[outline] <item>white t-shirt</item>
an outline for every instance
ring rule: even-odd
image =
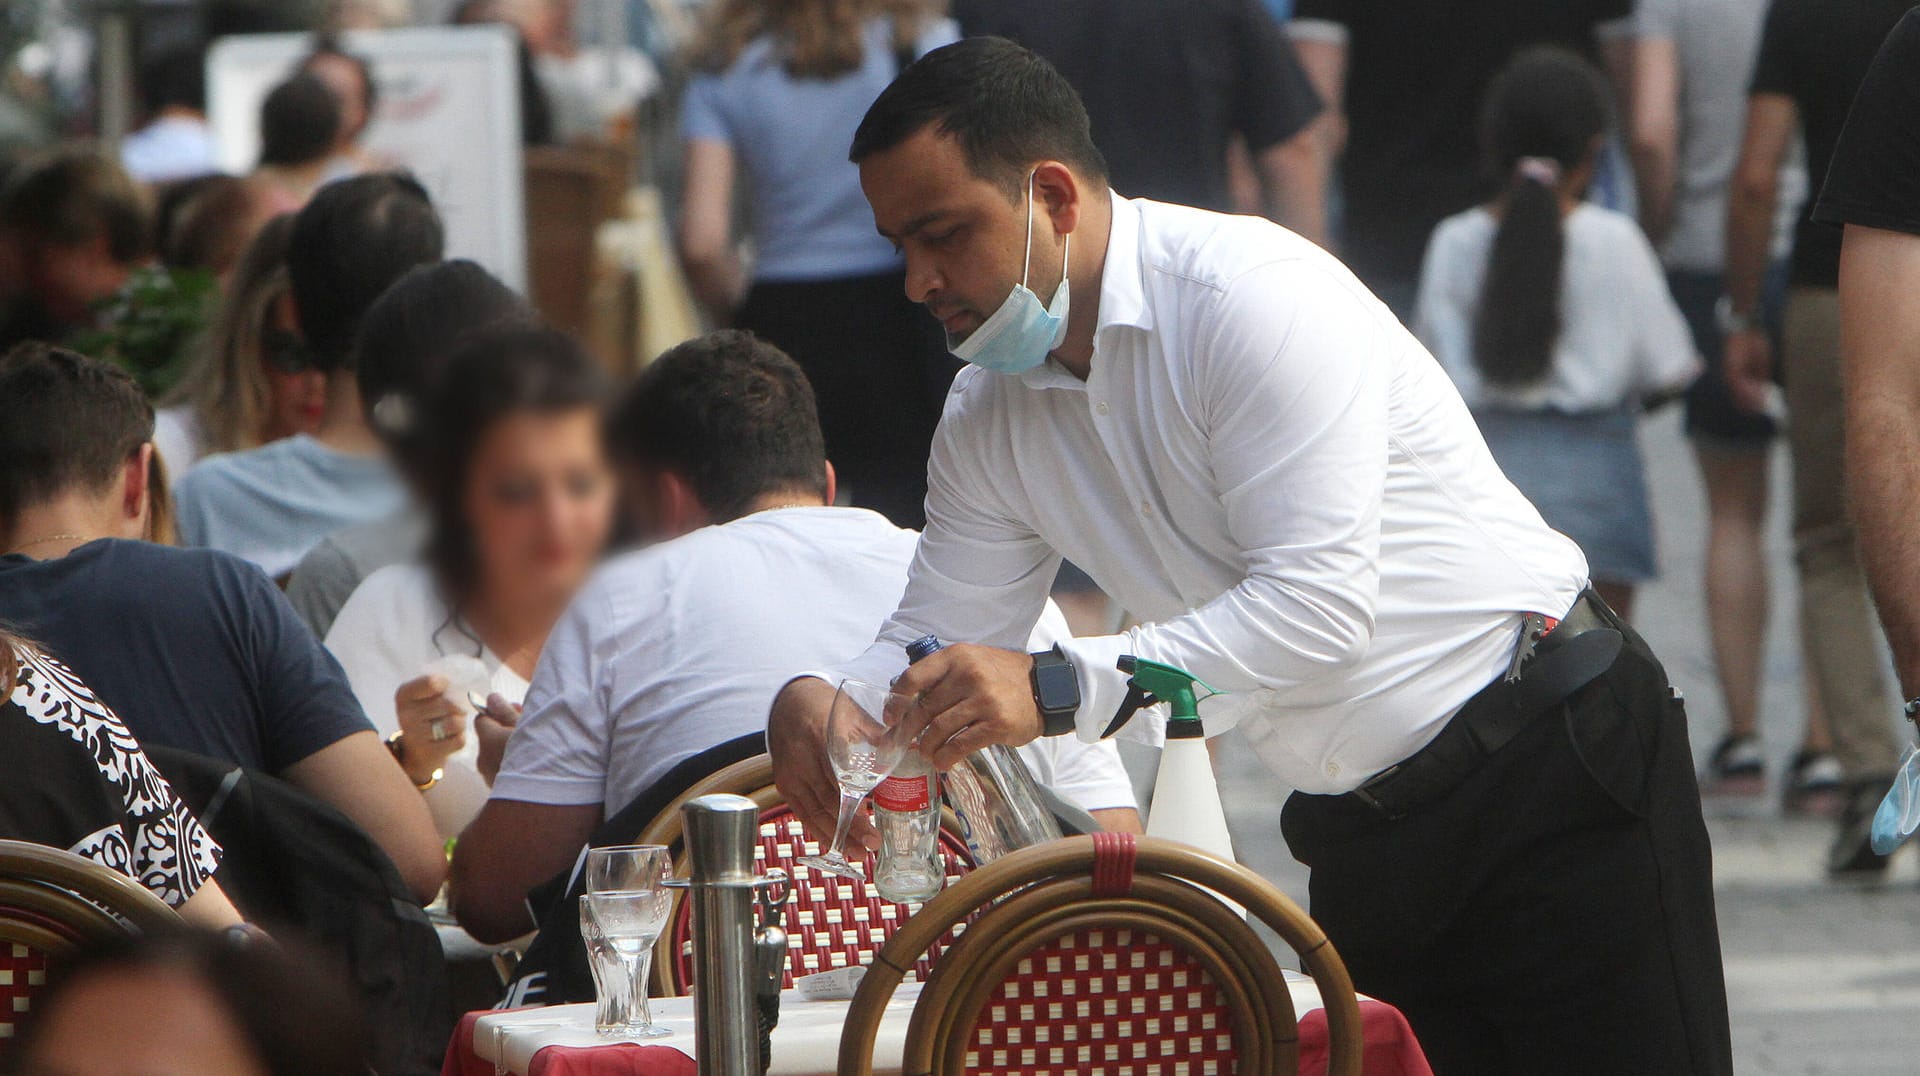
[[[421,675],[429,663],[449,653],[476,656],[491,673],[490,689],[517,703],[525,699],[529,684],[475,638],[463,623],[452,621],[428,569],[417,563],[400,563],[377,570],[355,589],[328,632],[324,643],[345,669],[351,688],[382,737],[399,730],[394,695],[398,686]],[[425,795],[443,837],[457,836],[483,805],[489,792],[477,769],[478,739],[469,732],[465,746],[447,761],[442,781]]]
[[[1413,328],[1457,386],[1468,407],[1493,406],[1516,410],[1554,409],[1574,413],[1608,410],[1635,403],[1642,397],[1682,389],[1696,377],[1701,367],[1686,322],[1669,292],[1659,259],[1633,218],[1592,204],[1582,204],[1563,220],[1565,239],[1561,292],[1562,326],[1548,377],[1523,388],[1501,388],[1485,383],[1474,360],[1473,328],[1488,259],[1500,222],[1481,207],[1447,218],[1435,230],[1426,253]]]
[[[549,636],[492,793],[497,798],[548,804],[597,804],[608,815],[623,808],[681,761],[737,737],[763,730],[774,694],[800,671],[842,663],[863,650],[900,600],[918,536],[862,509],[823,507],[765,511],[614,558],[600,569]],[[1021,750],[1037,779],[1085,810],[1136,806],[1130,784],[1113,746],[1063,737]],[[1064,619],[1054,609],[1034,633],[1036,649],[1067,633]]]
[[[205,433],[192,405],[183,404],[156,410],[153,442],[165,463],[170,479],[177,481],[205,454]]]

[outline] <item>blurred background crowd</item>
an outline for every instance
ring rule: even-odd
[[[608,608],[610,626],[563,618],[611,550],[762,510],[766,470],[825,452],[831,478],[801,500],[868,507],[901,529],[922,526],[927,454],[955,363],[934,320],[905,296],[900,253],[877,234],[846,148],[859,117],[905,64],[963,35],[1004,35],[1047,57],[1081,93],[1118,193],[1272,218],[1338,253],[1454,377],[1508,476],[1587,553],[1597,586],[1623,614],[1658,569],[1638,423],[1649,408],[1680,407],[1707,510],[1703,593],[1715,681],[1726,727],[1707,729],[1703,790],[1835,818],[1826,870],[1838,877],[1884,873],[1863,826],[1897,759],[1894,699],[1841,496],[1836,298],[1839,231],[1809,210],[1859,82],[1911,0],[546,0],[6,0],[0,11],[0,355],[0,439],[0,618],[23,633],[14,681],[107,701],[141,744],[278,776],[353,820],[421,903],[441,889],[450,840],[460,921],[488,942],[525,934],[527,890],[567,864],[527,852],[542,843],[570,851],[683,760],[746,730],[626,742],[615,718],[507,751],[544,650],[566,630],[618,632],[662,613]],[[1769,506],[1790,502],[1806,676],[1804,737],[1790,757],[1768,757],[1757,728],[1767,638]],[[192,978],[265,1064],[290,1046],[233,975],[275,990],[277,971],[182,944],[150,955],[109,955],[148,976]],[[184,908],[213,876],[217,848],[180,825],[167,866],[130,872]],[[1054,590],[1068,631],[1110,632],[1126,615],[1068,564]],[[229,926],[257,900],[331,938],[343,913],[240,884],[203,921]],[[459,100],[437,100],[419,55],[453,54],[478,39],[499,58]],[[1095,813],[1135,807],[1098,759],[1049,761]],[[819,424],[753,456],[736,442],[777,428],[798,370]],[[411,132],[457,121],[507,133],[453,165]],[[552,812],[481,832],[490,785]],[[185,799],[226,772],[155,760]],[[164,559],[105,537],[220,551],[230,558]],[[451,683],[475,694],[454,737],[439,737]],[[717,327],[752,331],[698,343],[651,368],[655,356]],[[874,606],[883,617],[905,562],[895,556]],[[725,411],[742,391],[775,399],[751,416]],[[433,1053],[389,1028],[389,1058]],[[65,1025],[49,1016],[36,1047],[57,1054]],[[667,412],[703,416],[663,442]],[[1779,438],[1789,439],[1791,482],[1774,473]],[[64,1004],[102,1006],[79,978]],[[231,858],[257,851],[210,829]]]

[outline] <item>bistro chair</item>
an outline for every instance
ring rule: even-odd
[[[35,995],[44,987],[48,962],[78,947],[179,924],[179,917],[164,903],[132,879],[67,851],[24,842],[0,839],[0,1039],[12,1038],[20,1018],[30,1010]]]
[[[789,959],[783,986],[791,987],[795,978],[821,971],[868,963],[887,939],[920,907],[882,899],[869,881],[874,863],[871,853],[855,861],[863,864],[863,877],[857,881],[820,874],[795,862],[802,856],[818,853],[820,845],[804,828],[773,784],[771,758],[764,754],[734,764],[695,784],[670,804],[642,832],[637,843],[662,845],[670,848],[676,876],[684,878],[689,868],[682,846],[682,805],[699,796],[717,793],[745,795],[761,807],[759,846],[754,856],[758,873],[778,868],[787,872],[789,897],[784,916],[789,939]],[[693,969],[691,905],[676,892],[675,905],[655,951],[651,983],[657,997],[691,993]],[[972,861],[953,813],[944,809],[940,848],[950,886],[973,867]],[[939,952],[966,929],[963,923],[931,941],[929,953],[912,972],[924,976]]]
[[[936,938],[973,916],[971,927],[937,959],[910,1016],[902,1072],[907,1075],[1133,1076],[1217,1073],[1294,1073],[1298,1067],[1298,1027],[1285,977],[1266,946],[1222,897],[1242,905],[1294,949],[1319,990],[1328,1017],[1330,1076],[1358,1076],[1364,1046],[1357,998],[1343,963],[1320,928],[1283,893],[1250,870],[1171,841],[1105,833],[1070,838],[1023,850],[971,873],[929,903],[882,947],[857,989],[842,1035],[838,1072],[845,1076],[870,1076],[875,1038],[884,1009],[907,970],[921,965]]]

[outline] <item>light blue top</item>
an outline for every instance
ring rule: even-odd
[[[867,24],[865,57],[859,69],[833,79],[794,79],[783,69],[775,42],[767,35],[752,41],[727,71],[697,75],[686,90],[682,127],[687,140],[720,141],[732,147],[750,196],[752,226],[758,250],[754,278],[764,281],[822,280],[875,274],[896,269],[900,263],[889,242],[875,232],[872,214],[859,186],[857,168],[847,160],[847,149],[866,110],[898,73],[891,21],[877,18]],[[918,55],[959,39],[957,26],[948,19],[931,23],[916,45]]]
[[[207,457],[189,471],[175,487],[177,520],[182,545],[217,548],[252,562],[274,579],[291,571],[312,547],[327,535],[348,526],[385,518],[399,512],[407,500],[405,489],[385,460],[338,452],[303,433],[250,450]]]

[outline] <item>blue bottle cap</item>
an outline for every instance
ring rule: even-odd
[[[929,634],[913,641],[905,647],[910,664],[915,663],[942,649],[944,645],[936,636]]]

